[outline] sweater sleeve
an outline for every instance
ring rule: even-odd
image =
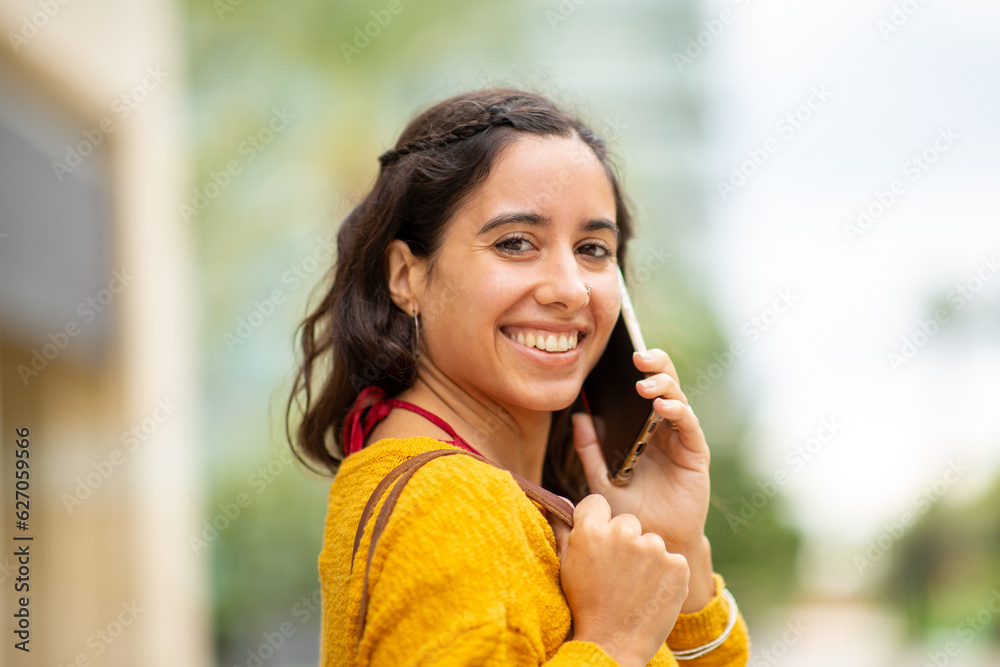
[[[358,666],[383,667],[481,665],[485,666],[620,667],[597,643],[564,640],[571,620],[559,583],[557,557],[531,513],[538,511],[508,475],[467,457],[452,456],[431,461],[416,472],[399,497],[372,558],[367,619],[359,650]],[[363,539],[362,560],[368,550]]]
[[[726,627],[730,612],[728,603],[721,594],[725,586],[724,581],[720,575],[715,574],[715,596],[701,611],[679,615],[676,623],[667,640],[667,645],[675,651],[691,649],[708,643],[722,635]],[[690,660],[680,661],[681,665],[692,667],[741,667],[747,664],[749,656],[749,635],[742,615],[737,611],[736,623],[727,640],[718,647],[701,657]]]

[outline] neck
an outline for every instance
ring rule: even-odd
[[[522,407],[502,404],[484,395],[468,391],[445,376],[421,357],[417,382],[398,396],[436,414],[449,424],[461,438],[488,459],[540,486],[551,421],[551,412],[529,410]]]

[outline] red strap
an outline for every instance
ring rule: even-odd
[[[465,442],[445,421],[436,415],[414,404],[394,398],[387,398],[384,390],[376,386],[371,386],[364,389],[358,396],[349,413],[344,425],[343,441],[348,455],[361,450],[364,446],[365,441],[377,423],[386,417],[393,408],[401,408],[409,410],[427,419],[454,439],[450,443],[472,453],[482,456],[483,455]]]

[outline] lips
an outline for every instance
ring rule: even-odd
[[[535,327],[505,326],[500,328],[502,333],[513,341],[528,348],[533,348],[547,352],[563,352],[575,349],[580,341],[586,334],[581,330],[574,329],[558,331]]]

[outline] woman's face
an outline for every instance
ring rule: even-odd
[[[543,137],[528,134],[513,140],[496,160],[490,174],[449,221],[430,276],[417,288],[423,353],[447,377],[473,396],[527,409],[550,411],[565,408],[576,398],[584,380],[602,354],[620,309],[617,273],[618,230],[612,186],[593,150],[577,138]]]

